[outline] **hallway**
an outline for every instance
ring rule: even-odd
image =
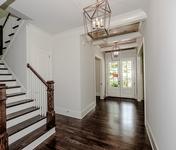
[[[97,100],[97,104],[96,109],[89,113],[84,119],[80,120],[60,115],[56,115],[56,134],[46,141],[43,144],[36,148],[36,150],[96,150],[151,150],[151,149],[147,135],[145,131],[144,122],[144,112],[143,103],[136,103],[131,100],[124,100],[126,99],[121,100],[116,98],[107,98],[106,100],[102,101]]]

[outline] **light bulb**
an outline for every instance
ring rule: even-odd
[[[100,21],[98,19],[97,25],[99,29],[100,27]]]
[[[116,51],[112,54],[116,57],[120,54],[118,53],[120,52]]]
[[[96,26],[98,29],[99,23],[99,21],[97,17],[95,21],[96,21]]]
[[[97,28],[96,27],[96,23],[94,19],[92,23],[93,29]]]
[[[100,22],[100,26],[103,27],[104,26],[103,23],[103,19],[101,18]]]

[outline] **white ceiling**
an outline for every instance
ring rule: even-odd
[[[19,11],[30,18],[32,18],[35,24],[43,28],[52,33],[56,33],[64,31],[73,28],[77,27],[82,26],[83,22],[82,15],[82,8],[86,6],[95,2],[97,0],[17,0],[10,6],[13,8]],[[146,9],[147,1],[149,0],[109,0],[110,6],[112,10],[112,15],[114,16],[118,15],[141,8],[145,10]]]
[[[0,0],[0,5],[1,5],[7,0]]]

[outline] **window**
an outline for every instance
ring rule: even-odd
[[[131,88],[132,86],[132,61],[122,61],[122,84],[123,88]]]
[[[110,87],[119,88],[120,86],[119,71],[119,62],[110,62],[109,65],[109,85]]]

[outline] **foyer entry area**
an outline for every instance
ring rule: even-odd
[[[56,116],[56,134],[39,146],[36,150],[152,150],[146,132],[144,124],[144,108],[142,102],[134,102],[129,99],[107,98],[109,99],[99,101],[98,99],[96,108],[89,113],[85,118],[81,120],[59,115]]]

